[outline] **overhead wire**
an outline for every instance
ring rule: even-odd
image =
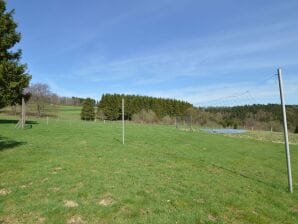
[[[203,105],[205,106],[214,104],[212,105],[219,104],[215,102],[221,102],[223,106],[226,106],[239,105],[239,103],[236,101],[241,101],[240,102],[240,105],[243,100],[241,97],[245,95],[247,95],[247,97],[254,105],[257,100],[253,95],[254,90],[255,89],[252,88],[241,91],[232,95],[227,96],[202,102],[195,103],[194,105],[199,107]],[[270,75],[270,76],[263,79],[255,84],[254,83],[254,88],[259,86],[262,85],[277,75],[275,73],[274,75]],[[228,101],[232,102],[232,105],[229,103],[228,102]],[[222,103],[225,102],[227,103]]]

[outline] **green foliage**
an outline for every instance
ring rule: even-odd
[[[274,131],[278,131],[282,130],[282,115],[280,105],[276,104],[268,104],[266,105],[260,104],[256,105],[251,105],[228,107],[219,107],[197,108],[192,108],[186,112],[186,116],[192,116],[193,122],[194,124],[203,125],[210,123],[210,122],[221,126],[225,128],[252,128],[260,130],[270,130],[272,127]],[[290,130],[295,130],[296,125],[298,120],[298,105],[286,105],[287,112],[287,116],[288,124]]]
[[[171,117],[183,115],[188,108],[192,107],[192,105],[186,102],[172,99],[165,99],[145,96],[131,95],[109,94],[104,94],[101,99],[98,105],[98,110],[102,110],[106,118],[110,120],[114,120],[121,119],[121,101],[123,97],[125,101],[125,118],[131,120],[133,115],[138,113],[142,110],[149,111],[149,110],[153,111],[156,115],[158,119],[160,119],[167,115]]]
[[[23,91],[29,84],[30,79],[30,75],[26,73],[26,65],[19,63],[21,55],[21,50],[14,51],[10,50],[19,42],[21,38],[21,34],[16,31],[17,25],[13,19],[13,10],[9,12],[6,12],[6,6],[4,1],[0,0],[0,108],[10,105],[20,104],[23,95]]]
[[[92,99],[88,98],[84,101],[83,106],[81,112],[81,119],[84,120],[94,120],[95,118],[94,101]]]
[[[294,133],[297,134],[298,134],[298,126],[296,126]]]

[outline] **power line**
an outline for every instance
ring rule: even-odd
[[[275,73],[274,75],[270,75],[270,76],[263,79],[255,84],[254,83],[254,88],[252,88],[236,93],[235,94],[210,100],[203,102],[194,103],[195,106],[202,106],[202,104],[205,104],[206,106],[207,102],[210,106],[214,101],[213,105],[216,102],[220,101],[222,102],[229,101],[235,103],[235,105],[239,105],[238,104],[235,99],[235,98],[239,100],[237,101],[244,101],[240,98],[243,96],[247,95],[247,97],[250,101],[255,102],[256,102],[256,98],[254,97],[252,93],[255,92],[255,87],[261,86],[262,85],[270,80],[277,75]],[[228,104],[226,102],[224,105],[228,106]]]

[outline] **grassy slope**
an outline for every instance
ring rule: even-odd
[[[58,109],[58,113],[57,116],[62,119],[75,120],[80,120],[80,114],[82,107],[80,106],[66,106],[60,105]]]
[[[55,105],[46,105],[46,111],[42,113],[45,118],[45,114],[49,114],[50,115],[50,119],[54,119],[59,118],[59,119],[76,120],[80,120],[80,118],[81,106],[73,106]],[[0,109],[0,116],[1,114],[3,118],[5,115],[14,114],[14,108],[13,108],[9,106],[4,108]],[[27,112],[37,114],[36,106],[32,104],[28,104],[26,110]],[[17,113],[20,114],[20,110],[21,110],[19,105],[17,108]],[[15,115],[17,116],[10,116],[11,119],[11,117],[15,117],[15,119],[19,119],[19,115]]]
[[[135,125],[130,123],[127,127],[126,144],[121,145],[121,125],[116,123],[101,123],[74,121],[50,120],[48,127],[42,119],[29,130],[15,130],[13,125],[2,120],[0,127],[0,188],[11,192],[6,195],[0,195],[0,220],[12,223],[66,223],[71,217],[78,216],[87,223],[298,223],[298,217],[298,146],[291,146],[295,193],[288,194],[283,145],[246,139],[230,138],[220,135],[180,131],[168,126]],[[107,207],[97,204],[104,198],[110,198],[115,202]],[[79,207],[69,208],[64,206],[64,200],[72,200],[78,203]]]

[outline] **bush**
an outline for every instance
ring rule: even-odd
[[[94,120],[95,116],[94,103],[92,100],[93,99],[88,98],[84,101],[83,106],[81,113],[81,119],[84,120]]]
[[[147,111],[143,109],[141,111],[137,113],[132,115],[132,120],[139,123],[157,123],[159,121],[157,116],[156,115],[154,111],[150,110]]]
[[[297,134],[298,134],[298,126],[296,126],[294,133]]]
[[[173,124],[176,122],[169,116],[167,114],[166,116],[162,118],[162,123],[165,124],[169,124],[167,125]]]

